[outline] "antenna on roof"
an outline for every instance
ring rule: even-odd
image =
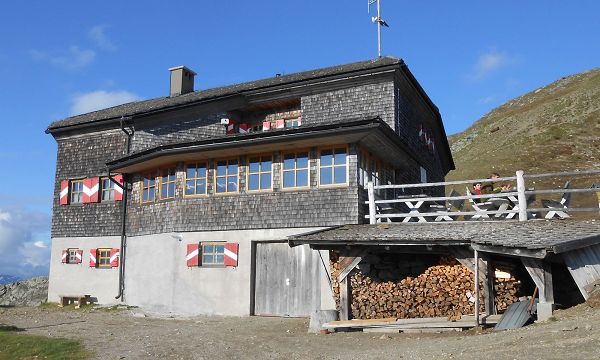
[[[370,9],[372,4],[377,3],[377,16],[373,16],[371,19],[372,22],[377,24],[378,36],[378,57],[381,57],[381,26],[389,27],[389,26],[381,17],[381,10],[380,1],[382,0],[368,0],[368,13],[370,13]]]

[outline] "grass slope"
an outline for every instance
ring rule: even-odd
[[[20,329],[10,326],[6,326],[0,325],[0,359],[58,359],[85,359],[90,358],[90,354],[86,351],[80,343],[76,341],[57,338],[49,338],[41,336],[29,335],[23,334]]]
[[[521,169],[528,173],[536,173],[598,168],[600,164],[600,67],[593,70],[563,78],[549,85],[512,100],[493,110],[463,132],[449,137],[456,168],[448,175],[447,180],[470,179],[486,177],[492,172],[498,172],[502,176],[513,176],[516,170]]]

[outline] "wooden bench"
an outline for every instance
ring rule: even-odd
[[[72,304],[76,301],[77,303],[76,309],[80,308],[83,305],[87,305],[90,301],[91,295],[59,295],[60,299],[60,302],[59,307],[61,307]]]

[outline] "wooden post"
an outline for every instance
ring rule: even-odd
[[[376,224],[376,209],[374,191],[374,187],[372,182],[368,182],[367,185],[368,192],[369,206],[369,216],[370,224]]]
[[[480,325],[480,312],[479,308],[480,304],[480,296],[479,273],[479,255],[477,250],[474,250],[475,273],[475,316],[476,326]]]
[[[350,276],[346,276],[343,281],[339,283],[340,291],[340,309],[339,320],[350,320],[352,313],[351,307],[352,301],[351,297],[352,293],[351,286]]]
[[[522,257],[521,260],[539,290],[539,301],[537,307],[537,312],[538,320],[544,321],[551,317],[554,307],[553,284],[551,268],[550,262],[546,260]]]
[[[519,206],[519,221],[527,221],[527,204],[525,192],[525,183],[523,175],[525,173],[521,170],[516,171],[517,183],[518,200]]]
[[[485,296],[485,310],[487,316],[496,314],[495,297],[494,291],[495,269],[493,263],[489,256],[484,256],[485,268],[484,296]]]

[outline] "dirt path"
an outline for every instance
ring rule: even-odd
[[[43,307],[31,308],[0,308],[0,323],[17,326],[32,334],[79,339],[101,359],[146,359],[150,358],[197,359],[446,359],[482,359],[487,357],[497,359],[600,359],[600,310],[594,310],[583,304],[570,310],[557,312],[557,321],[539,324],[516,330],[478,334],[469,333],[417,334],[393,334],[341,333],[325,335],[307,334],[307,321],[303,319],[210,317],[197,317],[186,319],[172,319],[141,317],[130,310],[108,311],[101,309],[74,310]]]

